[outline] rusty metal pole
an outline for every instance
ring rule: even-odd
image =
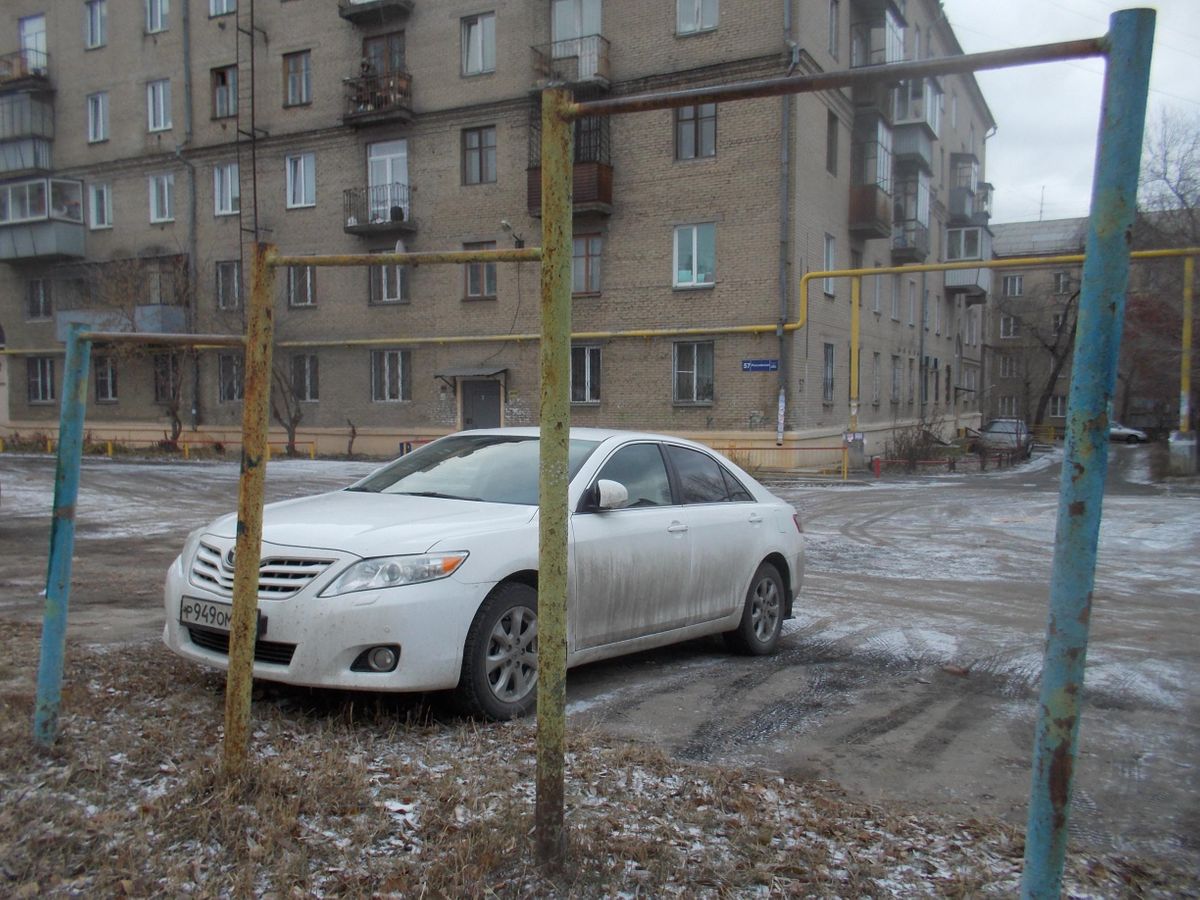
[[[850,432],[857,432],[860,397],[860,377],[859,373],[861,329],[861,275],[851,277],[851,329],[849,362],[850,366]]]
[[[1181,379],[1179,417],[1179,433],[1187,436],[1191,429],[1191,374],[1193,351],[1193,301],[1195,270],[1195,258],[1190,256],[1184,258],[1182,306],[1181,367]]]
[[[254,647],[257,629],[257,601],[269,414],[270,377],[273,336],[273,306],[275,271],[273,264],[274,246],[259,242],[254,250],[250,304],[248,311],[244,371],[243,430],[232,615],[225,703],[224,772],[227,777],[235,777],[243,771],[247,761]]]
[[[1114,392],[1129,275],[1131,242],[1155,20],[1153,9],[1119,11],[1111,16],[1103,103],[1070,390],[1050,593],[1050,603],[1034,749],[1022,887],[1022,898],[1059,898],[1065,860],[1071,796],[1104,489],[1108,463],[1109,410]]]
[[[571,299],[573,125],[563,113],[572,101],[569,91],[558,89],[543,90],[541,163],[542,195],[541,336],[538,622],[538,712],[535,838],[539,862],[552,869],[561,868],[565,857],[564,800],[566,641],[566,615],[568,599],[568,456],[570,415],[569,398]]]

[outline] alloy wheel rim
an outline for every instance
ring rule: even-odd
[[[751,613],[755,636],[761,642],[765,643],[772,637],[778,625],[780,612],[779,592],[774,580],[770,578],[763,578],[755,587]]]
[[[523,605],[508,610],[498,618],[490,634],[485,659],[485,671],[489,687],[496,698],[507,703],[520,702],[535,688],[537,679],[537,617],[533,610]]]

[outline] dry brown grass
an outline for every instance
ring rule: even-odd
[[[253,764],[244,779],[229,782],[219,774],[223,680],[176,659],[154,643],[121,648],[69,647],[61,739],[49,753],[32,749],[30,727],[37,630],[9,625],[0,660],[0,896],[376,897],[387,896],[925,896],[964,897],[1015,892],[1022,853],[1019,833],[993,822],[945,820],[852,801],[835,784],[789,780],[773,774],[686,766],[652,749],[577,730],[570,735],[567,812],[571,854],[563,872],[548,876],[533,863],[532,840],[536,730],[532,724],[481,725],[405,700],[259,689],[254,707]],[[1128,859],[1073,855],[1070,875],[1072,887],[1105,896],[1196,895],[1193,877]]]

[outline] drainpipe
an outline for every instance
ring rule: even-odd
[[[918,364],[919,384],[917,388],[918,414],[918,420],[923,423],[927,396],[928,369],[925,360],[925,329],[927,294],[927,273],[921,272],[921,296],[919,313],[916,325],[918,332]]]
[[[197,212],[196,208],[197,194],[196,168],[183,154],[183,150],[191,146],[193,138],[193,115],[190,12],[190,3],[184,2],[182,6],[181,25],[182,29],[184,98],[184,141],[176,146],[175,153],[177,160],[188,169],[188,279],[189,291],[186,309],[186,327],[189,333],[196,333],[196,296]],[[200,376],[198,355],[193,351],[192,382],[191,426],[194,431],[200,425],[199,391]]]
[[[790,320],[791,297],[790,262],[791,217],[790,213],[791,191],[791,156],[790,151],[793,96],[785,93],[781,98],[780,195],[779,250],[779,325],[777,331],[779,364],[776,439],[777,446],[782,445],[786,429],[787,391],[789,373],[788,340],[783,326]],[[790,54],[789,75],[793,73],[799,61],[799,48],[793,39],[792,0],[783,0],[783,31],[785,44]]]

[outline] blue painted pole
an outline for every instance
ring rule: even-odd
[[[47,748],[57,737],[64,662],[68,605],[73,557],[76,505],[79,487],[91,343],[81,338],[82,325],[72,324],[67,338],[51,533],[45,607],[34,719],[34,739],[39,744]]]
[[[1114,391],[1122,330],[1155,19],[1153,9],[1122,10],[1111,15],[1100,129],[1069,400],[1047,628],[1026,837],[1022,891],[1023,898],[1059,898],[1066,852],[1067,829],[1090,620],[1102,502],[1108,459],[1109,412]]]

